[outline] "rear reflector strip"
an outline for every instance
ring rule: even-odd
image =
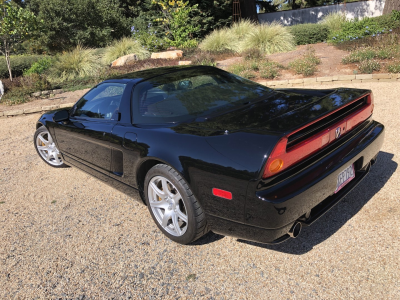
[[[291,166],[315,153],[329,144],[340,138],[348,132],[370,117],[373,111],[374,104],[372,94],[367,96],[368,98],[367,103],[361,108],[347,116],[342,120],[331,125],[327,128],[290,148],[287,147],[289,137],[297,132],[310,125],[310,124],[291,133],[280,140],[268,158],[264,171],[263,176],[264,179],[269,177]],[[278,159],[282,161],[280,169],[271,168],[272,164]]]
[[[213,195],[219,197],[230,200],[232,200],[232,193],[230,192],[215,188],[213,188],[212,191]]]

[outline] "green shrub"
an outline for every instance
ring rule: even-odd
[[[289,30],[294,37],[296,45],[303,45],[319,43],[327,40],[329,32],[329,28],[328,25],[322,24],[298,24],[300,25],[289,26]]]
[[[342,25],[341,29],[333,32],[329,35],[329,41],[335,44],[340,43],[347,41],[351,41],[364,38],[370,36],[374,37],[382,34],[392,32],[393,28],[397,28],[400,26],[400,22],[393,20],[390,16],[383,16],[372,18],[365,18],[360,20],[356,19],[355,20],[347,21]]]
[[[279,76],[282,66],[277,63],[266,60],[253,59],[255,60],[245,60],[232,65],[228,69],[230,72],[245,78],[250,79],[254,78],[258,76],[265,79],[273,79]]]
[[[293,50],[295,48],[295,44],[293,36],[286,27],[280,24],[276,23],[272,23],[270,24],[262,24],[258,26],[247,35],[246,36],[243,43],[242,42],[240,46],[242,51],[249,49],[255,48],[267,54],[271,54],[281,52],[285,52]]]
[[[15,77],[22,76],[24,71],[28,69],[36,62],[43,58],[43,56],[39,55],[32,55],[28,56],[11,56],[11,60],[10,58],[12,73],[13,77]],[[0,78],[7,78],[10,76],[9,75],[6,62],[5,57],[0,57]]]
[[[233,23],[233,24],[229,29],[230,33],[234,35],[237,39],[241,39],[245,38],[248,34],[257,28],[257,25],[249,20],[241,20],[243,21]]]
[[[398,45],[397,47],[387,47],[380,49],[378,49],[376,53],[376,57],[379,59],[383,59],[383,60],[387,59],[389,60],[399,56],[400,53]]]
[[[396,10],[393,10],[391,14],[391,18],[396,21],[400,21],[400,11]]]
[[[293,69],[297,74],[301,74],[305,76],[310,76],[314,74],[315,73],[317,69],[317,65],[321,63],[320,59],[315,55],[315,49],[311,48],[309,48],[305,54],[301,58],[297,59],[289,64],[289,67]]]
[[[51,84],[48,81],[45,75],[41,75],[33,73],[33,74],[25,76],[21,79],[21,86],[25,89],[28,94],[38,91],[40,91],[47,90],[52,88]]]
[[[264,58],[264,54],[262,53],[260,49],[256,48],[250,48],[241,53],[241,56],[246,60],[260,60]]]
[[[374,73],[372,72],[374,71],[379,71],[381,68],[381,66],[379,62],[375,60],[364,60],[366,61],[362,61],[358,66],[359,69],[361,73],[368,74]]]
[[[144,59],[149,57],[150,55],[149,51],[145,47],[141,45],[139,41],[128,38],[124,38],[114,42],[111,46],[107,47],[104,56],[103,60],[105,64],[109,64],[116,59],[122,56],[129,54],[136,54],[139,59]]]
[[[280,74],[280,70],[282,67],[278,64],[274,62],[266,61],[260,65],[260,77],[264,79],[273,79],[279,76]]]
[[[217,52],[221,52],[229,50],[230,51],[237,52],[239,49],[239,41],[235,34],[227,29],[220,29],[218,30],[214,30],[213,32],[206,36],[204,40],[200,43],[199,48],[204,51]]]
[[[41,74],[43,73],[51,67],[54,61],[54,59],[50,57],[45,57],[34,63],[32,65],[29,69],[24,72],[24,76],[26,76],[32,74]]]
[[[390,29],[394,29],[399,27],[400,25],[400,20],[395,20],[397,19],[392,17],[394,16],[390,14],[388,15],[384,15],[372,18],[373,19],[375,20],[380,27]]]
[[[209,53],[205,52],[200,52],[191,57],[192,64],[197,65],[212,66],[216,66],[216,63],[214,59]]]
[[[343,25],[346,21],[346,16],[342,13],[336,12],[332,12],[325,16],[321,22],[320,23],[327,26],[329,31],[330,32],[337,31],[341,29]]]
[[[357,50],[352,52],[347,56],[342,59],[342,63],[345,64],[356,63],[367,60],[370,60],[376,57],[376,51],[372,49],[360,49],[362,50]]]
[[[388,72],[393,73],[400,73],[400,62],[395,62],[393,63],[392,63],[388,65],[387,64],[387,68]]]
[[[65,53],[60,56],[49,70],[49,79],[54,82],[61,81],[71,80],[88,76],[93,76],[99,71],[100,67],[97,61],[93,49],[86,49],[78,45],[75,49],[69,52]]]

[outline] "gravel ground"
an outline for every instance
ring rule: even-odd
[[[38,114],[0,120],[0,299],[161,299],[213,299],[400,299],[400,218],[400,173],[399,169],[400,83],[369,83],[356,86],[372,88],[375,94],[375,118],[386,125],[386,139],[378,161],[364,181],[339,204],[312,226],[304,229],[298,238],[276,246],[258,244],[210,233],[192,245],[182,246],[171,242],[158,231],[149,214],[146,207],[75,168],[55,169],[44,164],[35,152],[32,141]]]

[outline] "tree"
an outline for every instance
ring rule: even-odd
[[[23,9],[13,2],[0,0],[0,39],[1,43],[0,48],[0,52],[5,56],[11,82],[13,80],[11,67],[10,56],[11,51],[19,44],[25,40],[29,39],[34,32],[36,31],[38,22],[34,14],[26,9]]]
[[[383,12],[384,16],[386,14],[391,14],[393,10],[395,10],[400,11],[400,1],[396,0],[386,0]]]
[[[129,36],[131,24],[130,19],[126,17],[124,8],[119,0],[30,0],[28,4],[28,8],[43,20],[43,30],[41,34],[39,42],[50,50],[55,51],[61,51],[70,49],[75,47],[79,44],[88,47],[103,47],[109,44],[115,39],[119,39],[125,36]],[[124,4],[130,5],[124,1]]]
[[[244,19],[248,19],[250,20],[258,23],[259,22],[257,14],[256,3],[256,1],[254,0],[240,0],[241,16]]]

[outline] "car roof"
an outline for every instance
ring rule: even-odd
[[[134,81],[135,83],[149,79],[155,77],[180,71],[187,71],[188,75],[194,71],[199,71],[197,72],[215,70],[222,71],[219,69],[214,67],[208,66],[170,66],[168,67],[163,67],[148,69],[140,71],[125,74],[113,77],[104,81],[105,82],[129,82]]]

